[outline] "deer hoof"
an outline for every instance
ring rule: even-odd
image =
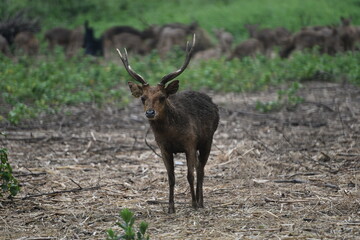
[[[175,213],[175,208],[174,204],[169,204],[168,211],[169,214],[171,214]]]
[[[175,208],[173,207],[169,207],[168,212],[170,214],[176,213],[175,212]]]

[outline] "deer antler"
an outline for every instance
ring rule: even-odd
[[[118,54],[119,52],[120,59],[121,59],[123,63],[125,68],[131,77],[132,77],[137,81],[144,85],[148,85],[148,84],[141,75],[140,75],[133,70],[130,65],[128,61],[128,56],[126,48],[124,48],[124,54],[123,56],[121,52],[117,47]]]
[[[168,82],[172,80],[181,74],[187,67],[189,63],[192,56],[192,52],[195,45],[195,33],[193,36],[193,40],[190,48],[189,46],[189,42],[187,42],[186,49],[186,57],[185,61],[180,69],[179,69],[174,72],[168,74],[163,77],[160,82],[159,85],[164,85]]]

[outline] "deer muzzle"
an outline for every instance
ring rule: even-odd
[[[150,109],[146,111],[145,114],[148,119],[151,119],[155,117],[155,110],[151,109]]]

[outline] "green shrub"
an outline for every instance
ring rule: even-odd
[[[287,107],[292,108],[303,102],[304,100],[303,98],[297,95],[297,91],[301,88],[301,84],[298,82],[293,82],[289,88],[282,90],[280,90],[276,93],[278,94],[277,99],[278,100],[266,102],[265,103],[258,101],[256,105],[256,110],[263,112],[267,112],[280,110],[281,108],[286,106]]]
[[[147,229],[149,224],[145,222],[141,222],[139,226],[139,229],[136,234],[135,231],[136,231],[133,226],[135,222],[135,218],[133,213],[128,209],[124,209],[120,211],[120,216],[123,222],[116,222],[116,225],[123,229],[124,233],[121,235],[119,235],[111,229],[110,228],[107,232],[107,240],[117,240],[121,239],[130,240],[149,240],[149,235],[146,234]]]
[[[20,191],[20,187],[18,182],[16,178],[13,176],[12,172],[12,168],[9,163],[8,160],[7,150],[2,148],[1,150],[0,148],[0,176],[1,186],[0,197],[3,197],[3,194],[9,192],[9,197],[16,196],[19,191]]]

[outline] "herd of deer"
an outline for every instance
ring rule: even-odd
[[[228,60],[263,54],[269,57],[274,56],[276,46],[280,57],[287,58],[295,50],[302,50],[316,48],[322,53],[333,55],[339,52],[356,50],[360,39],[360,27],[351,24],[351,19],[341,17],[340,25],[326,26],[313,26],[305,27],[293,34],[283,27],[273,28],[261,28],[256,24],[245,24],[244,28],[248,31],[250,38],[234,46],[234,36],[223,29],[213,30],[218,43],[214,44],[210,34],[196,23],[187,24],[177,23],[171,23],[160,26],[152,25],[142,31],[129,26],[116,26],[108,29],[97,39],[91,26],[86,22],[83,26],[73,29],[57,27],[47,31],[44,35],[49,50],[53,50],[57,46],[62,47],[69,58],[82,51],[87,54],[98,56],[103,56],[108,60],[115,59],[116,55],[115,48],[126,47],[129,52],[144,55],[156,49],[161,57],[165,58],[168,52],[175,46],[182,48],[183,43],[194,33],[197,37],[197,44],[194,48],[194,59],[210,59],[225,56]],[[20,52],[30,55],[36,55],[39,48],[39,41],[32,32],[20,32],[10,38],[6,36],[0,36],[0,51],[5,55],[10,57]]]

